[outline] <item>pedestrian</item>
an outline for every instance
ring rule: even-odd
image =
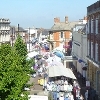
[[[69,98],[68,94],[69,93],[67,93],[64,98],[64,100],[68,100],[68,96]]]
[[[60,100],[64,100],[64,95],[62,93],[59,99]]]
[[[67,92],[68,90],[68,84],[65,83],[64,86],[64,91]]]
[[[85,95],[85,100],[88,100],[88,90],[86,90]]]
[[[73,93],[69,93],[69,95],[68,100],[74,100],[74,98],[72,94]]]
[[[84,100],[82,94],[79,98],[79,100]]]

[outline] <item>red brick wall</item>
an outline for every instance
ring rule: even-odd
[[[92,40],[93,44],[93,56],[95,60],[95,43],[98,43],[98,59],[100,62],[100,18],[98,21],[98,34],[95,34],[95,21],[93,22],[94,26],[93,24],[93,30],[94,30],[92,34],[90,30],[90,34],[87,35],[87,39],[91,42]],[[88,16],[88,20],[92,18],[96,19],[95,18],[96,18],[97,15],[98,17],[98,13],[96,13],[95,15],[94,13],[94,18],[93,15],[90,16]],[[91,53],[91,48],[89,52]],[[91,26],[90,29],[91,31]],[[91,25],[91,24],[90,23],[90,25]],[[91,46],[90,45],[90,47],[91,47]]]
[[[59,32],[54,32],[53,34],[54,40],[56,43],[56,47],[60,46],[59,45],[59,41],[58,43],[59,39]]]

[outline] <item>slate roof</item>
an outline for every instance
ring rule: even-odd
[[[52,26],[51,30],[54,31],[63,31],[70,30],[71,32],[71,30],[75,25],[76,24],[80,23],[78,22],[80,21],[76,21],[74,22],[62,23],[57,23]]]
[[[26,32],[28,31],[26,30],[21,27],[19,27],[19,32]],[[15,31],[17,31],[18,33],[18,27],[15,27]]]
[[[26,30],[21,27],[19,27],[19,32],[27,32],[27,30]],[[15,28],[15,31],[18,32],[18,27],[14,26],[11,26],[11,28]]]
[[[42,35],[48,35],[49,34],[49,30],[51,29],[44,29],[38,28],[37,32],[38,34],[42,33]]]
[[[45,29],[42,31],[42,35],[48,35],[49,33],[49,29]]]

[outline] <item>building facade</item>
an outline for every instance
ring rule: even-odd
[[[55,19],[54,17],[54,24],[49,32],[50,36],[49,37],[50,39],[48,40],[52,41],[53,45],[53,49],[60,46],[60,47],[64,47],[65,49],[65,53],[67,51],[69,44],[68,44],[71,39],[72,41],[72,34],[71,30],[74,25],[78,23],[78,21],[74,22],[70,22],[69,23],[68,18],[69,17],[65,16],[65,22],[60,22],[60,18],[56,17]]]
[[[27,30],[26,30],[21,27],[19,27],[11,26],[10,29],[10,34],[11,40],[10,41],[12,46],[13,46],[16,40],[18,35],[20,35],[24,43],[27,43],[29,40],[28,36],[27,32],[28,34]]]
[[[87,14],[88,20],[87,27],[88,31],[87,38],[87,43],[88,47],[87,45],[88,48],[87,53],[88,51],[87,55],[88,63],[88,68],[87,72],[88,71],[87,75],[89,80],[90,80],[91,84],[92,87],[96,90],[99,95],[100,95],[100,1],[97,1],[97,2],[87,7]]]
[[[77,71],[78,72],[86,79],[87,79],[87,58],[86,60],[87,52],[87,40],[86,27],[85,29],[86,25],[87,24],[79,24],[75,25],[75,27],[73,29],[73,33],[72,37],[73,35],[72,46],[72,56],[77,58],[77,60],[73,60],[73,64],[75,67],[75,68]]]
[[[8,19],[1,18],[0,21],[0,44],[3,43],[10,43],[10,20]]]
[[[35,27],[24,29],[27,30],[28,34],[27,32],[28,36],[27,47],[28,52],[34,51],[33,50],[33,43],[34,39],[37,39],[38,37],[37,29]]]

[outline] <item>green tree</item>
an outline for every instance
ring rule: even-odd
[[[18,35],[17,39],[14,45],[15,49],[18,53],[20,56],[26,56],[27,54],[27,49],[26,45],[23,41],[20,35]]]
[[[24,87],[28,80],[29,80],[29,76],[26,74],[30,73],[31,68],[30,67],[32,66],[33,62],[33,60],[26,60],[27,51],[25,50],[27,50],[25,45],[22,41],[20,37],[17,38],[19,39],[17,39],[14,47],[12,48],[10,45],[6,44],[2,44],[0,47],[0,99],[3,100],[28,100],[27,93],[28,95],[28,93],[24,91]],[[24,96],[21,96],[21,94],[24,94]]]
[[[34,64],[34,60],[33,59],[31,60],[26,60],[27,56],[27,49],[26,45],[23,41],[20,35],[18,35],[17,39],[14,45],[14,47],[17,52],[21,58],[22,64],[25,72],[26,70],[26,73],[30,73],[30,69],[31,71],[30,66],[32,66]]]
[[[0,96],[1,100],[27,100],[26,96],[22,97],[21,96],[22,92],[25,96],[26,93],[23,90],[24,86],[29,79],[29,75],[28,77],[27,73],[24,72],[22,63],[21,58],[16,52],[17,51],[13,49],[13,51],[9,45],[2,45],[0,48]]]

